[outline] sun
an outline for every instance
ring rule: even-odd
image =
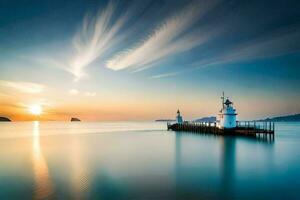
[[[29,112],[34,115],[40,115],[42,113],[42,109],[41,105],[37,104],[33,104],[35,105],[31,105],[29,108]]]

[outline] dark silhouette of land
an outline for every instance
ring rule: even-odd
[[[215,120],[217,120],[215,116],[210,116],[212,117],[205,117],[198,119],[194,120],[194,122],[208,122],[213,123],[217,121]]]
[[[294,115],[278,116],[279,117],[268,118],[260,120],[258,121],[265,121],[280,122],[300,122],[300,114],[294,114]]]
[[[11,120],[9,118],[5,117],[0,117],[0,122],[11,122]]]
[[[77,118],[73,118],[72,116],[71,121],[72,122],[80,122],[81,120]]]

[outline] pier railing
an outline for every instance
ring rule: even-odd
[[[275,124],[274,122],[266,121],[237,121],[237,128],[244,129],[252,129],[257,131],[258,132],[262,132],[274,133],[275,129]]]
[[[236,127],[232,129],[228,129],[220,128],[217,122],[212,123],[210,122],[194,122],[172,123],[167,123],[168,130],[178,131],[197,132],[201,133],[218,134],[222,135],[223,134],[240,135],[244,135],[260,137],[269,136],[273,138],[274,138],[275,126],[274,122],[270,122],[250,121],[237,121],[237,125]]]

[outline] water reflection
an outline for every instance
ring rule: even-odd
[[[72,198],[80,199],[85,197],[84,195],[86,194],[90,187],[89,170],[90,170],[87,165],[88,161],[86,156],[88,156],[86,149],[85,143],[81,142],[79,138],[73,137],[75,138],[71,138],[70,143],[70,165],[72,194]]]
[[[242,192],[236,189],[240,187],[238,183],[243,176],[247,177],[250,174],[239,171],[239,167],[246,168],[244,165],[249,166],[247,167],[262,165],[259,169],[263,169],[266,165],[271,170],[274,151],[272,147],[275,141],[267,137],[266,139],[258,138],[235,137],[229,136],[202,135],[190,133],[175,132],[174,137],[175,135],[175,174],[176,196],[181,198],[200,197],[206,199],[231,199]],[[213,158],[219,158],[219,163],[212,163],[211,160],[216,160]],[[254,161],[256,165],[252,165]],[[192,150],[196,153],[191,153]]]
[[[221,140],[221,155],[222,153],[221,160],[221,182],[221,189],[221,193],[224,199],[230,199],[230,196],[234,194],[234,189],[233,191],[235,181],[236,155],[236,139],[231,137],[222,137]]]
[[[2,163],[0,167],[0,199],[41,199],[45,198],[74,199],[205,199],[299,199],[300,173],[300,133],[300,124],[294,125],[283,124],[278,129],[275,142],[270,143],[263,139],[215,136],[161,131],[135,131],[107,133],[101,133],[103,123],[92,124],[101,131],[91,134],[87,134],[87,129],[91,130],[91,124],[79,123],[71,124],[47,122],[39,123],[12,123],[1,128],[0,124],[0,137],[4,135],[0,142],[0,156]],[[30,137],[23,137],[29,133]],[[12,139],[15,133],[16,138]],[[79,134],[81,129],[83,134]]]
[[[175,162],[174,167],[175,165],[175,186],[176,196],[180,196],[180,184],[179,184],[181,180],[180,180],[181,175],[180,173],[182,168],[181,163],[181,140],[181,134],[177,132],[175,132]]]
[[[53,188],[51,180],[49,173],[49,171],[46,160],[45,159],[42,150],[41,151],[40,138],[39,123],[40,122],[37,121],[33,122],[33,123],[32,154],[32,161],[34,176],[35,185],[34,194],[34,199],[43,199],[51,197],[53,193]]]

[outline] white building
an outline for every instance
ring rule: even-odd
[[[176,123],[180,123],[179,124],[183,123],[183,119],[181,115],[180,116],[180,112],[178,109],[176,119]]]
[[[237,115],[236,111],[233,106],[233,103],[227,98],[225,102],[224,99],[225,101],[224,94],[223,92],[222,103],[222,108],[219,114],[219,125],[218,123],[219,128],[228,129],[237,127],[236,126],[236,115]]]

